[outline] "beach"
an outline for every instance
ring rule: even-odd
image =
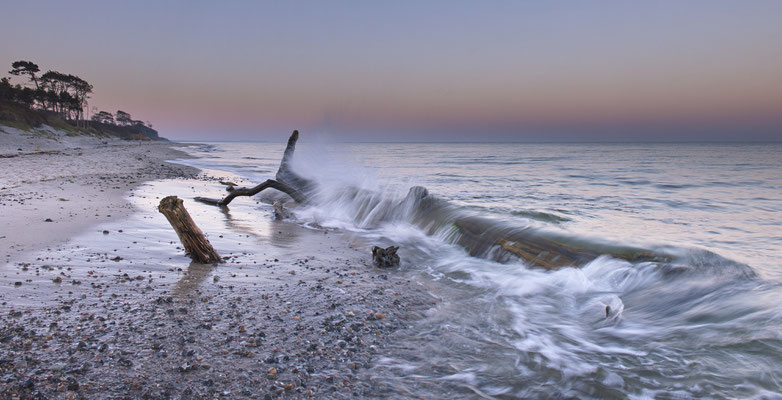
[[[62,242],[98,223],[127,216],[133,209],[125,199],[127,192],[143,181],[173,177],[195,177],[196,169],[164,162],[171,159],[186,157],[174,144],[162,142],[131,142],[114,139],[67,135],[53,130],[33,136],[11,128],[3,127],[8,133],[0,133],[0,168],[3,172],[0,182],[0,209],[3,215],[3,233],[0,237],[0,254],[4,255],[4,261],[9,262],[18,254]]]
[[[780,363],[778,298],[782,288],[777,261],[779,213],[779,145],[561,144],[325,144],[305,135],[298,144],[291,166],[317,185],[306,204],[285,203],[284,219],[277,219],[272,202],[286,197],[273,190],[235,199],[225,208],[193,200],[227,196],[225,181],[249,188],[276,175],[286,144],[277,142],[142,143],[43,133],[33,137],[0,132],[1,153],[4,263],[0,272],[0,390],[6,398],[426,398],[651,397],[676,393],[685,397],[756,397],[779,392],[774,366]],[[502,253],[497,246],[475,247],[473,240],[489,238],[491,232],[559,238],[593,252],[595,258],[551,271]],[[224,262],[214,265],[192,264],[166,218],[156,210],[161,198],[177,195]],[[400,266],[383,270],[372,265],[371,247],[399,246]],[[659,261],[611,256],[610,249],[647,249],[671,256]],[[461,221],[479,218],[486,230],[460,231]],[[414,186],[427,188],[429,205],[408,196]],[[737,368],[722,368],[730,360]]]
[[[334,229],[305,227],[293,222],[273,220],[272,207],[263,205],[260,220],[269,220],[262,235],[246,228],[240,236],[236,225],[222,228],[202,219],[204,229],[226,262],[216,265],[191,264],[154,206],[164,195],[181,195],[199,224],[199,216],[218,209],[200,209],[187,199],[190,187],[223,189],[216,181],[224,177],[198,173],[197,169],[166,161],[188,157],[175,143],[126,141],[69,136],[56,132],[31,137],[7,127],[0,137],[2,231],[0,241],[3,259],[0,299],[0,389],[3,398],[349,398],[377,397],[394,391],[382,382],[374,382],[369,371],[396,331],[405,330],[437,301],[424,287],[393,270],[382,270],[371,266],[370,244],[360,237]]]
[[[782,52],[782,1],[683,1],[572,3],[542,2],[198,2],[96,2],[85,7],[44,0],[3,4],[0,86],[0,399],[631,399],[782,399]]]

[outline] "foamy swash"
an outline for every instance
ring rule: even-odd
[[[656,225],[678,211],[670,204],[662,208],[652,178],[639,174],[629,194],[638,197],[636,209],[620,207],[613,197],[568,210],[564,205],[595,194],[594,186],[606,184],[582,174],[557,172],[560,165],[579,166],[590,157],[551,163],[548,175],[539,171],[516,190],[507,176],[523,176],[547,161],[517,162],[501,148],[481,145],[456,147],[397,145],[402,151],[386,154],[388,145],[355,145],[368,153],[373,167],[333,159],[335,155],[306,153],[294,163],[297,172],[319,183],[311,193],[311,203],[293,210],[299,222],[351,230],[375,245],[401,245],[402,268],[393,273],[406,274],[444,300],[398,338],[396,346],[383,354],[374,369],[377,379],[389,382],[402,393],[439,394],[449,387],[455,397],[625,397],[684,396],[751,397],[780,392],[777,367],[782,361],[782,311],[777,300],[782,289],[765,263],[761,275],[747,265],[688,244],[686,228],[675,236],[655,238],[656,245],[638,245],[639,230],[615,216],[654,210],[647,220],[637,219],[629,223]],[[235,146],[217,144],[211,160],[231,164],[232,173],[257,179],[276,169],[271,144]],[[549,196],[551,218],[520,219],[519,213],[503,211],[525,190],[561,186],[566,180],[570,197]],[[713,204],[676,219],[679,224],[703,224],[702,214],[725,204],[724,199],[708,199],[709,191],[699,191],[696,203]],[[490,156],[484,168],[474,168],[480,182],[450,160]],[[613,231],[583,233],[593,214],[600,221],[615,221]],[[648,174],[666,174],[667,162],[647,153]],[[761,238],[753,243],[760,256],[775,251]],[[382,176],[383,170],[408,171],[410,179]],[[237,162],[239,154],[264,154],[264,159]],[[716,227],[690,236],[694,242],[714,234]],[[629,190],[619,184],[602,195]],[[691,187],[667,188],[684,196]],[[523,200],[540,205],[544,198],[531,196]],[[630,164],[616,172],[628,176],[633,168]],[[620,155],[637,150],[609,148]],[[491,167],[507,156],[502,170]],[[425,163],[429,168],[401,168],[405,166]],[[420,146],[428,150],[428,160],[419,155]],[[777,181],[762,181],[760,188],[776,185]],[[705,157],[693,150],[693,163]],[[599,152],[605,149],[586,146],[588,151]],[[570,265],[581,268],[545,269]],[[729,248],[743,250],[742,242]],[[618,168],[620,161],[605,161]],[[612,238],[627,235],[627,242]],[[540,215],[534,210],[520,214]]]

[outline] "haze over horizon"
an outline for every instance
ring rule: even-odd
[[[284,140],[292,129],[338,140],[389,141],[549,141],[782,140],[782,1],[708,1],[679,2],[521,2],[399,1],[386,3],[341,1],[319,2],[208,2],[140,1],[124,3],[93,1],[56,2],[50,1],[4,3],[0,63],[4,77],[15,59],[35,61],[44,72],[49,69],[79,75],[96,87],[89,106],[113,112],[120,108],[137,118],[151,121],[162,136],[177,140]]]

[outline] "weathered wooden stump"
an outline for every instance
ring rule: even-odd
[[[391,267],[398,266],[400,262],[400,258],[396,253],[399,247],[395,246],[390,246],[384,249],[378,246],[373,246],[372,251],[373,260],[373,264],[377,267],[382,268],[387,268]]]
[[[190,256],[193,261],[204,264],[221,262],[222,260],[203,233],[197,226],[185,208],[182,200],[175,196],[169,196],[161,199],[158,209],[167,219],[177,234],[184,247],[186,253]]]

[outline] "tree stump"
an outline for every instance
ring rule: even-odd
[[[204,264],[221,262],[222,261],[219,255],[206,238],[203,233],[197,226],[183,205],[183,201],[175,196],[169,196],[161,199],[158,209],[167,219],[177,234],[184,247],[186,253],[190,256],[193,261]]]
[[[393,267],[399,265],[400,261],[399,257],[396,253],[399,247],[395,246],[390,246],[384,249],[377,246],[373,246],[372,250],[373,262],[376,267],[382,268],[386,268]]]

